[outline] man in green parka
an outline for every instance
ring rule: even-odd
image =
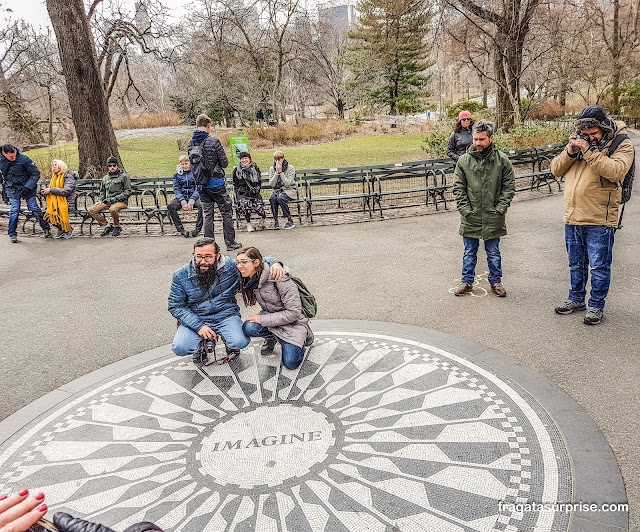
[[[506,234],[505,214],[515,193],[515,179],[513,167],[507,156],[493,146],[494,124],[486,120],[481,120],[473,125],[473,145],[459,158],[454,173],[455,178],[453,192],[462,218],[459,233],[463,236],[464,250],[461,284],[453,294],[460,296],[472,291],[480,239],[484,240],[489,270],[488,278],[493,293],[499,297],[506,297],[506,291],[501,282],[502,275],[501,258],[499,247],[500,237]]]

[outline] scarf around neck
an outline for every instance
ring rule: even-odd
[[[256,170],[256,166],[252,163],[248,165],[243,165],[240,161],[238,165],[240,174],[246,183],[247,187],[253,192],[255,193],[260,191],[261,183],[261,177]]]
[[[65,196],[49,193],[46,198],[47,209],[44,218],[51,223],[59,227],[66,232],[71,231],[71,228],[69,219],[67,198]],[[64,173],[57,173],[52,176],[50,183],[50,188],[64,188]]]

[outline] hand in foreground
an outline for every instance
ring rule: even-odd
[[[193,210],[193,204],[190,204],[188,203],[184,205],[183,208],[184,211],[189,211]]]
[[[283,267],[282,264],[278,263],[274,263],[270,268],[270,273],[271,277],[275,280],[279,280],[280,279],[284,276],[285,272]]]
[[[51,188],[49,187],[44,187],[46,188],[42,188],[42,192],[43,194],[47,195],[51,192]]]
[[[41,493],[32,498],[28,498],[29,490],[24,490],[17,494],[9,496],[4,495],[0,496],[0,532],[23,532],[27,530],[46,514],[48,507],[43,503],[45,495]]]
[[[207,325],[203,325],[198,331],[198,335],[199,335],[203,338],[210,340],[214,340],[216,341],[218,340],[218,336],[217,335],[212,328]]]
[[[261,324],[261,316],[259,315],[252,315],[247,318],[247,321],[259,324]]]

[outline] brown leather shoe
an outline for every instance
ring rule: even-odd
[[[505,289],[502,284],[503,283],[497,282],[499,283],[491,284],[491,290],[496,296],[500,297],[504,297],[508,294],[507,293]]]
[[[455,296],[462,296],[472,291],[473,287],[472,284],[463,283],[462,282],[454,293]]]

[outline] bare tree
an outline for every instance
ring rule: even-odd
[[[451,33],[467,49],[470,62],[475,66],[473,48],[477,46],[477,41],[484,41],[482,55],[491,52],[493,61],[493,74],[484,71],[484,75],[496,83],[497,87],[496,106],[498,124],[506,126],[521,122],[520,83],[522,72],[538,57],[530,57],[526,65],[524,61],[525,44],[530,37],[529,33],[534,16],[542,0],[493,0],[489,2],[477,3],[473,0],[445,0],[449,8],[460,15],[460,23],[452,26],[463,31]],[[547,50],[540,50],[538,54],[543,54]]]

